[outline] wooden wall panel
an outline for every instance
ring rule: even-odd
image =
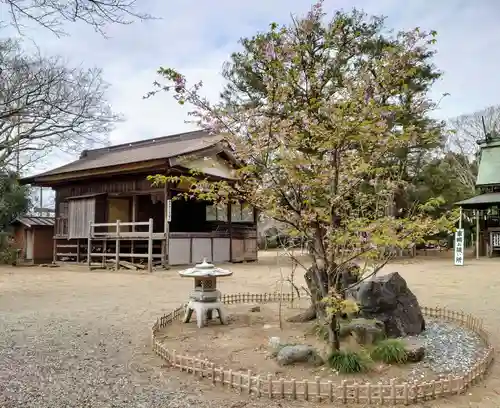
[[[84,238],[88,238],[89,225],[90,221],[95,222],[95,198],[86,198],[84,199],[76,199],[69,202],[68,231],[69,239]]]
[[[203,258],[207,258],[207,260],[211,260],[212,256],[211,239],[209,238],[192,238],[192,257],[191,262],[195,264],[202,262]]]
[[[230,238],[213,238],[213,257],[212,262],[216,263],[229,262],[230,260]]]
[[[236,262],[240,262],[244,261],[244,254],[245,256],[244,249],[244,240],[242,239],[233,239],[232,242],[232,252],[233,250],[232,256],[232,260],[230,261]]]
[[[169,264],[174,266],[177,265],[186,265],[190,264],[190,238],[169,238]]]

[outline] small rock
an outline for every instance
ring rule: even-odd
[[[260,312],[261,310],[260,306],[254,306],[250,308],[250,312]]]
[[[423,341],[417,339],[411,338],[405,338],[406,347],[405,347],[407,354],[407,362],[419,362],[424,359],[425,353],[425,347]]]
[[[272,328],[274,326],[267,324],[266,323],[263,327],[263,329],[267,330],[268,329]]]
[[[340,337],[344,338],[350,335],[354,336],[360,345],[371,345],[385,337],[385,328],[384,323],[375,319],[356,318],[345,322],[341,322],[340,327]]]
[[[272,349],[277,349],[280,345],[280,338],[278,337],[270,337],[268,343],[269,347],[274,348]]]
[[[280,366],[288,365],[296,363],[307,363],[311,364],[315,366],[319,366],[323,364],[323,360],[312,346],[304,345],[292,345],[281,348],[277,355],[277,361]]]

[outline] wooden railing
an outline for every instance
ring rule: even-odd
[[[153,219],[151,218],[146,222],[122,222],[118,220],[114,223],[98,223],[90,222],[88,234],[88,247],[87,261],[89,268],[91,267],[92,257],[101,257],[105,263],[106,258],[114,258],[115,266],[119,270],[120,262],[120,258],[147,258],[148,262],[148,271],[152,273],[153,265],[153,239],[163,239],[166,234],[153,234]],[[124,253],[120,253],[120,240],[141,239],[148,240],[148,249],[147,254]],[[113,238],[115,239],[116,253],[111,253],[107,252],[97,253],[92,252],[92,241],[98,240],[102,240],[106,241]],[[134,231],[136,226],[148,226],[148,231],[144,232],[138,232]],[[100,232],[96,232],[96,229],[106,227],[107,229],[114,227],[114,231]],[[121,227],[131,227],[132,231],[121,231]]]

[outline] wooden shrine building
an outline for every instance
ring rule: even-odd
[[[472,210],[474,216],[476,227],[476,257],[487,255],[492,256],[494,252],[500,251],[500,135],[494,135],[488,134],[485,140],[478,142],[480,150],[479,155],[479,160],[478,173],[476,181],[476,187],[480,192],[480,194],[471,198],[456,203],[462,210]]]
[[[178,185],[154,186],[146,177],[157,174],[178,175],[195,168],[210,180],[232,180],[232,171],[237,164],[229,148],[220,137],[211,135],[204,131],[196,131],[186,133],[91,150],[84,151],[78,160],[50,171],[23,179],[24,184],[53,188],[56,198],[53,261],[78,262],[115,262],[117,268],[121,261],[147,264],[150,271],[154,265],[184,265],[200,262],[205,257],[215,263],[257,260],[256,212],[244,203],[224,206],[196,200],[175,199],[175,195],[187,190],[189,186]]]

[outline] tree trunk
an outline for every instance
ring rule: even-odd
[[[302,323],[311,321],[315,319],[316,319],[316,307],[313,303],[310,307],[303,312],[300,313],[287,319],[288,322],[298,323]]]
[[[288,319],[289,322],[308,322],[316,318],[324,323],[328,331],[328,338],[331,351],[339,350],[340,346],[339,333],[337,321],[337,316],[327,316],[325,307],[321,300],[327,296],[331,287],[335,287],[338,292],[343,293],[344,290],[355,283],[359,280],[359,267],[354,264],[347,264],[333,273],[329,273],[324,269],[320,270],[317,266],[313,266],[307,270],[304,276],[307,285],[311,295],[311,306],[303,312]]]
[[[332,316],[329,323],[328,328],[329,338],[329,342],[331,351],[336,351],[340,349],[339,331],[338,329],[337,322],[337,318],[334,316]]]
[[[320,310],[323,306],[320,303],[324,296],[322,296],[323,291],[322,291],[317,282],[318,281],[317,276],[316,268],[317,267],[313,266],[307,270],[304,276],[307,285],[311,296],[311,306],[305,311],[299,314],[288,319],[289,322],[307,322],[313,320],[318,317],[318,307]],[[328,274],[324,271],[319,273],[322,279],[328,280]],[[327,294],[327,287],[326,292]]]

